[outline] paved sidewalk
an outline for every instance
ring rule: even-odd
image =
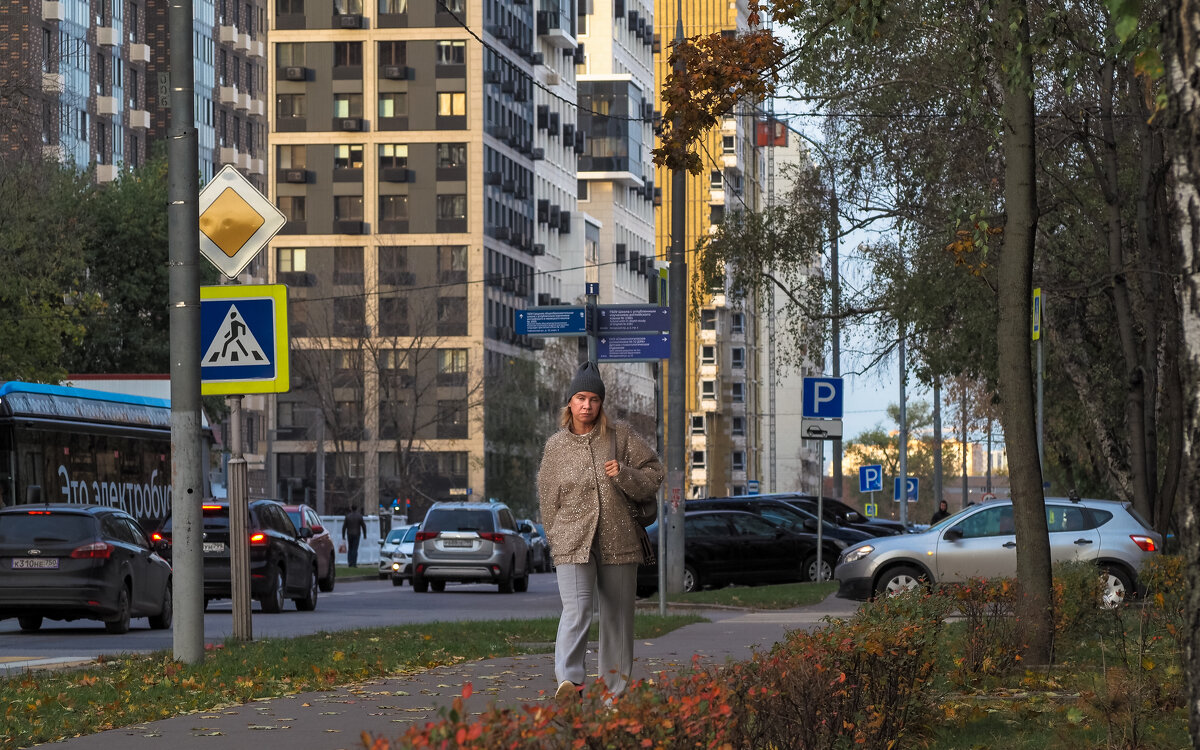
[[[351,686],[227,707],[103,732],[54,744],[72,750],[155,750],[164,746],[176,750],[243,750],[258,744],[297,750],[349,750],[362,747],[362,731],[395,738],[411,725],[438,719],[437,708],[449,705],[469,681],[475,691],[465,706],[470,713],[484,711],[490,703],[511,704],[549,700],[555,688],[552,653],[471,662],[408,675],[377,679]],[[789,630],[818,626],[825,616],[848,616],[858,605],[831,597],[818,605],[785,611],[707,610],[700,612],[712,622],[692,624],[655,639],[635,642],[635,679],[691,665],[693,654],[710,663],[747,659],[754,649],[767,649]],[[595,667],[594,643],[588,666]]]

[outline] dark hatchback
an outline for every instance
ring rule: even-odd
[[[705,587],[720,587],[734,583],[753,585],[803,581],[808,580],[807,570],[811,558],[815,558],[816,544],[809,538],[783,528],[750,512],[718,510],[685,511],[684,524],[685,543],[683,588],[685,592],[697,591]],[[639,565],[637,576],[637,594],[645,597],[658,589],[658,565]],[[646,528],[652,543],[657,547],[658,523]]]
[[[132,617],[148,617],[152,629],[168,629],[172,622],[172,571],[169,563],[154,550],[149,539],[135,518],[118,509],[105,506],[70,504],[38,504],[0,509],[0,619],[16,617],[22,630],[30,632],[40,629],[44,618],[56,620],[94,619],[103,621],[108,632],[118,634],[128,632]]]
[[[311,529],[297,530],[281,503],[270,500],[254,500],[249,503],[249,562],[251,577],[251,595],[260,602],[263,613],[281,612],[287,598],[294,599],[297,610],[308,611],[315,609],[318,595],[318,570],[316,553],[305,541],[312,533]],[[215,599],[231,598],[231,578],[229,508],[226,503],[204,503],[203,509],[204,604]],[[169,520],[155,536],[164,554],[170,554],[171,524]]]

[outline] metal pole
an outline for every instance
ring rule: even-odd
[[[586,331],[587,351],[588,361],[593,364],[597,364],[597,348],[596,323],[599,283],[585,283],[585,303],[587,319]]]
[[[226,399],[230,410],[230,448],[231,456],[228,463],[229,539],[232,606],[232,638],[238,641],[249,641],[253,639],[252,628],[250,588],[248,486],[246,461],[243,455],[242,412],[242,396],[232,396]]]
[[[1044,477],[1045,472],[1044,455],[1044,426],[1043,377],[1044,373],[1043,344],[1040,336],[1036,342],[1037,372],[1037,386],[1036,390],[1037,408],[1037,442],[1039,466]]]
[[[325,447],[325,421],[323,412],[318,410],[316,458],[316,504],[318,516],[327,514],[328,510],[326,506]]]
[[[660,525],[666,524],[666,553],[663,557],[666,568],[666,592],[675,594],[682,590],[684,562],[684,509],[683,505],[685,442],[686,352],[687,272],[684,250],[686,227],[686,173],[681,167],[672,171],[671,238],[669,273],[671,348],[669,360],[667,476],[668,494],[666,512],[660,519]],[[683,41],[682,1],[676,0],[676,41]],[[677,63],[676,71],[680,71],[681,63]]]
[[[171,398],[173,607],[175,614],[173,652],[176,659],[193,665],[204,661],[202,521],[203,483],[201,457],[200,378],[199,237],[198,204],[198,142],[194,109],[193,0],[169,0],[168,14],[170,89],[170,120],[168,138],[169,297]]]
[[[906,409],[906,372],[905,349],[905,326],[901,322],[899,345],[899,431],[900,522],[907,527],[908,519],[907,470],[907,445],[908,437]]]
[[[832,376],[840,379],[840,284],[838,258],[840,225],[839,216],[839,206],[833,167],[827,160],[827,167],[830,173],[831,185],[830,214],[830,255],[831,265],[830,276],[832,289],[831,302],[831,352]],[[842,499],[842,441],[840,437],[833,442],[833,498]]]
[[[933,457],[934,461],[933,474],[933,499],[935,508],[940,508],[939,504],[943,497],[943,464],[942,457],[943,438],[942,429],[940,377],[934,379],[933,388],[934,403],[933,412],[933,437],[936,442]]]
[[[823,543],[823,470],[825,453],[824,451],[825,441],[821,439],[819,453],[819,464],[820,468],[818,486],[817,519],[817,565],[814,580],[819,581],[823,580],[822,573]]]

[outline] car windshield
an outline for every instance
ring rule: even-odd
[[[299,510],[292,511],[287,511],[287,514],[292,521],[294,525],[297,529],[301,528],[302,524],[301,514]]]
[[[957,520],[961,518],[962,514],[967,511],[976,507],[975,505],[971,505],[955,511],[945,518],[942,519],[936,523],[929,526],[926,531],[942,530],[952,524]]]
[[[389,533],[385,541],[388,544],[398,544],[403,540],[405,533],[405,529],[397,529]]]
[[[54,513],[50,514],[40,512],[35,514],[25,513],[0,515],[0,542],[10,542],[51,541],[70,542],[81,541],[93,537],[95,526],[92,518],[83,515]]]
[[[428,532],[457,531],[494,532],[493,514],[487,510],[457,509],[432,510],[426,517],[423,528]]]
[[[405,542],[410,542],[414,541],[419,528],[419,527],[415,525],[409,527],[404,533],[402,541]]]

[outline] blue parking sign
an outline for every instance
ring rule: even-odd
[[[918,494],[919,481],[917,477],[908,477],[906,482],[907,498],[908,502],[913,503],[917,502]],[[899,502],[901,493],[900,488],[900,477],[894,478],[894,500]]]
[[[843,419],[843,378],[815,377],[804,377],[803,382],[803,395],[802,416],[806,418],[827,419]]]
[[[877,492],[881,492],[883,487],[882,470],[882,465],[864,465],[859,468],[860,482],[860,493]]]

